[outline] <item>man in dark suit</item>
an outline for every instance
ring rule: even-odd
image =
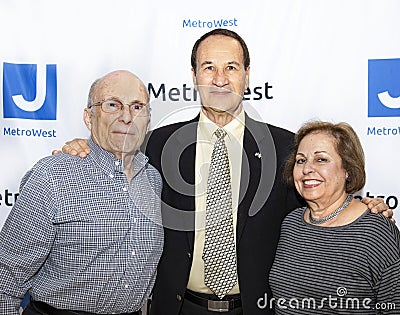
[[[165,242],[154,289],[150,315],[197,315],[223,312],[228,315],[238,314],[253,315],[274,313],[269,300],[271,295],[268,283],[269,270],[273,262],[282,220],[288,212],[301,205],[302,201],[293,189],[286,187],[281,177],[283,163],[292,146],[293,134],[286,130],[254,120],[244,112],[242,101],[244,93],[248,86],[250,67],[249,52],[243,39],[233,31],[222,29],[215,29],[203,35],[194,45],[191,58],[193,82],[201,97],[202,107],[200,113],[195,119],[162,127],[150,132],[143,147],[152,164],[161,172],[164,182],[162,197],[162,205]],[[205,282],[205,263],[203,257],[206,240],[207,184],[209,166],[215,141],[214,132],[218,129],[226,130],[225,143],[229,159],[231,180],[230,191],[233,221],[235,256],[235,282],[228,292],[218,296]],[[76,141],[63,147],[63,151],[74,154],[82,153]],[[370,205],[383,209],[386,205],[375,200]]]
[[[193,120],[159,128],[150,133],[144,148],[152,163],[162,174],[164,182],[163,198],[163,222],[165,229],[165,246],[158,270],[151,310],[153,315],[170,314],[210,314],[208,300],[216,300],[217,306],[228,314],[260,314],[273,313],[269,306],[265,307],[259,300],[271,295],[268,283],[268,274],[273,261],[282,220],[287,213],[301,204],[294,191],[284,185],[281,176],[281,167],[292,145],[293,134],[285,130],[253,120],[243,110],[242,97],[248,85],[249,73],[249,54],[245,43],[235,32],[217,29],[202,36],[194,45],[192,57],[192,72],[194,83],[200,95],[202,103],[201,113]],[[205,172],[199,175],[203,166],[210,162],[210,140],[202,136],[204,129],[215,129],[219,127],[227,128],[232,145],[228,148],[232,177],[232,192],[236,229],[237,283],[222,300],[231,302],[221,302],[204,283],[204,263],[202,257],[204,245],[204,225],[198,224],[197,220],[205,210],[205,202],[199,201],[206,190],[200,190],[203,182],[205,186],[208,167],[204,167]],[[238,124],[233,130],[229,132],[231,124]]]

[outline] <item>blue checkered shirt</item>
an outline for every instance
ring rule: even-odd
[[[123,171],[122,161],[89,140],[91,153],[84,159],[63,154],[47,157],[39,161],[24,177],[21,184],[20,195],[9,215],[0,234],[0,315],[18,314],[18,307],[25,293],[29,291],[34,300],[42,301],[59,309],[80,310],[97,313],[120,313],[138,311],[150,295],[156,275],[156,268],[163,248],[163,229],[161,224],[160,199],[162,180],[157,170],[149,164],[146,156],[139,151],[134,157],[134,178],[129,183]]]

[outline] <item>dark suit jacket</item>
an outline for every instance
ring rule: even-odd
[[[262,306],[266,305],[265,298],[272,298],[268,283],[269,271],[273,262],[279,236],[281,222],[287,213],[300,205],[300,200],[293,190],[285,185],[282,180],[282,166],[293,144],[293,134],[286,130],[253,120],[246,115],[242,163],[240,195],[237,225],[237,250],[238,278],[244,314],[248,315],[265,314],[273,314],[268,305],[265,309],[258,308],[257,301]],[[192,263],[194,237],[195,181],[195,157],[198,116],[193,120],[174,124],[159,128],[151,132],[144,143],[144,150],[150,159],[150,163],[158,169],[162,175],[164,182],[162,197],[163,224],[165,228],[165,242],[163,254],[160,261],[155,285],[151,310],[151,315],[175,315],[179,314],[186,288]]]

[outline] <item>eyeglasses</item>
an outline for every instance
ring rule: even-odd
[[[121,112],[122,111],[124,106],[128,106],[131,114],[134,116],[144,117],[150,115],[151,108],[145,104],[144,104],[140,102],[134,102],[130,104],[123,104],[120,100],[116,99],[106,99],[108,100],[104,100],[94,103],[89,107],[87,108],[91,108],[94,106],[101,106],[102,111],[112,114]]]

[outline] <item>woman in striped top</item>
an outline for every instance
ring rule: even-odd
[[[294,151],[287,161],[285,173],[288,184],[294,185],[299,193],[306,201],[309,206],[296,209],[286,217],[282,225],[280,239],[274,263],[270,275],[270,283],[273,293],[273,298],[269,300],[270,308],[274,304],[276,314],[400,314],[400,234],[395,224],[382,215],[371,214],[363,203],[355,199],[351,196],[365,185],[365,166],[363,149],[355,131],[346,123],[335,124],[317,121],[305,124],[296,134]]]

